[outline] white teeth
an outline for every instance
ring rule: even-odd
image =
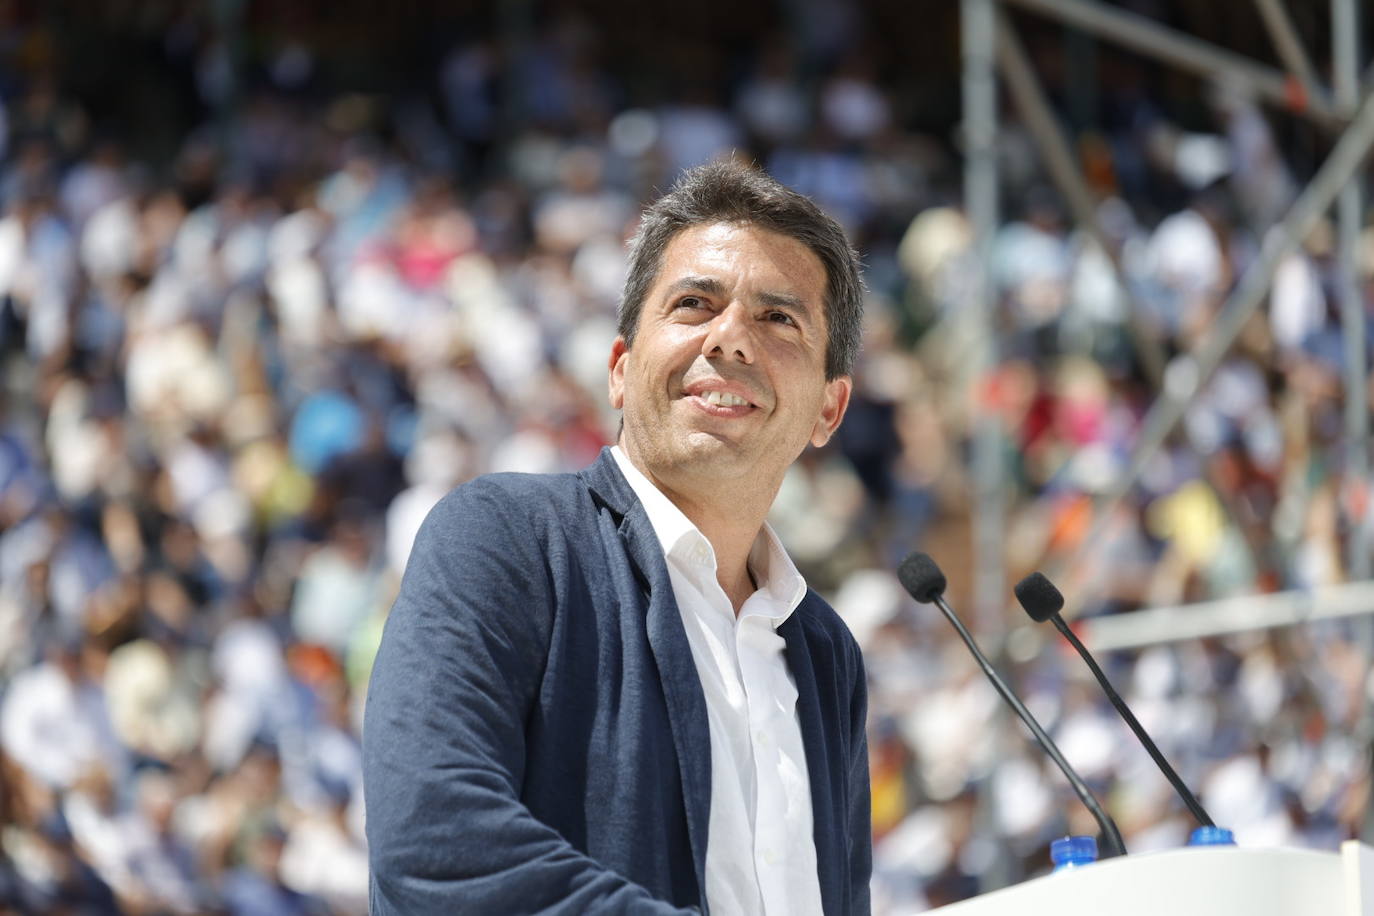
[[[746,400],[736,395],[730,393],[712,390],[702,393],[701,397],[713,406],[744,406],[748,404]]]

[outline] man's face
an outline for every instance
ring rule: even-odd
[[[686,228],[668,243],[658,275],[643,304],[632,349],[618,337],[611,351],[609,387],[611,405],[623,409],[624,427],[621,442],[631,460],[660,484],[709,497],[712,485],[723,490],[742,481],[775,489],[786,470],[808,443],[823,445],[838,427],[848,402],[852,382],[846,376],[826,382],[827,324],[824,301],[827,275],[818,257],[800,241],[746,224],[717,223]]]

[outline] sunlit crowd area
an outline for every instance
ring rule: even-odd
[[[181,64],[189,100],[160,128],[165,154],[117,127],[68,86],[81,61],[56,54],[58,23],[0,3],[0,368],[0,901],[14,912],[299,914],[367,912],[359,737],[371,660],[421,519],[446,491],[483,472],[578,470],[615,436],[604,383],[629,238],[640,207],[685,167],[728,154],[755,161],[835,214],[863,253],[869,297],[855,401],[836,442],[802,457],[785,483],[772,521],[811,585],[834,602],[864,646],[870,682],[876,912],[908,913],[973,895],[994,866],[1009,880],[1047,871],[1050,839],[1090,829],[1062,779],[1008,719],[944,621],[904,595],[892,571],[909,550],[929,551],[949,573],[955,606],[972,608],[973,425],[992,415],[1000,424],[1007,614],[978,628],[1004,652],[1009,674],[1117,819],[1132,851],[1182,846],[1192,822],[1080,665],[1012,610],[1010,583],[1033,569],[1062,569],[1073,617],[1347,582],[1352,544],[1367,543],[1369,480],[1349,468],[1335,230],[1323,222],[1281,266],[1267,300],[1093,543],[1093,504],[1127,468],[1144,416],[1164,385],[1141,357],[1142,338],[1169,363],[1196,346],[1311,172],[1285,158],[1272,115],[1229,87],[1193,85],[1187,106],[1142,63],[1116,62],[1099,89],[1100,117],[1075,137],[1111,251],[1077,230],[1013,115],[1001,125],[1003,221],[994,241],[992,328],[970,323],[974,268],[957,124],[913,127],[922,96],[884,76],[905,62],[877,52],[843,14],[830,30],[761,32],[740,48],[703,49],[695,62],[717,74],[646,101],[607,59],[594,21],[562,15],[529,26],[517,51],[481,33],[453,39],[409,97],[333,89],[303,39],[255,47],[251,75],[236,80],[213,26],[188,13],[145,16],[143,39]],[[1357,621],[1313,624],[1111,654],[1102,663],[1214,817],[1247,845],[1334,846],[1362,831],[1369,803],[1368,651]],[[1358,292],[1374,308],[1374,234],[1358,250]],[[994,370],[969,376],[979,334],[994,337]],[[956,73],[918,72],[919,85],[957,95]],[[683,58],[638,61],[661,84]]]

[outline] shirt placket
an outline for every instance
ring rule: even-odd
[[[786,844],[785,825],[786,802],[777,779],[780,765],[780,750],[770,701],[768,657],[771,632],[766,618],[750,616],[739,619],[736,629],[736,647],[747,705],[756,791],[754,830],[755,867],[766,913],[776,913],[778,902],[786,899],[785,877]]]
[[[766,823],[760,803],[761,789],[757,764],[760,751],[756,736],[755,708],[761,695],[756,687],[752,699],[750,693],[751,673],[745,670],[746,661],[742,656],[752,653],[741,652],[742,620],[736,618],[728,598],[715,578],[714,555],[703,538],[688,548],[687,557],[694,571],[694,584],[709,611],[703,621],[715,634],[723,651],[716,661],[719,668],[718,676],[725,682],[727,691],[733,686],[742,698],[746,720],[744,733],[735,732],[731,742],[737,749],[736,753],[747,755],[753,778],[752,816],[747,820],[750,846],[753,852],[757,911],[743,904],[751,913],[768,914],[766,896],[772,890],[766,890],[760,863],[759,831],[761,822]]]

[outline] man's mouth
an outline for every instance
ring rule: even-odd
[[[735,407],[740,406],[751,406],[747,400],[730,392],[715,390],[708,390],[697,394],[700,398],[713,406]]]

